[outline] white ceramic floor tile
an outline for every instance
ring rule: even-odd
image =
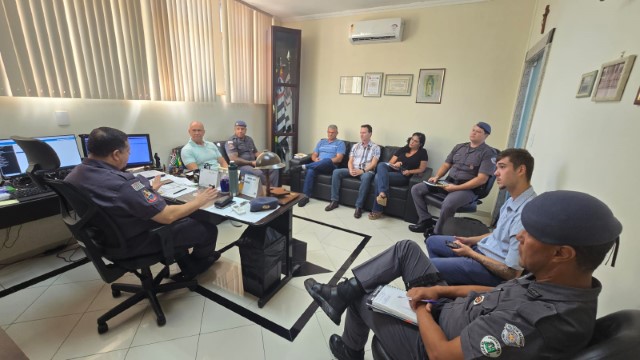
[[[232,329],[245,326],[252,325],[253,322],[218,304],[212,301],[206,301],[205,304],[204,313],[202,317],[201,334],[204,334],[224,330]]]
[[[75,282],[96,280],[100,280],[101,278],[97,271],[92,263],[88,263],[71,270],[61,274],[57,278],[53,283],[55,285]]]
[[[302,359],[309,360],[323,360],[332,358],[328,347],[328,343],[324,341],[324,337],[320,326],[313,316],[309,322],[299,334],[293,342],[292,342],[272,333],[266,329],[262,329],[264,344],[265,360],[283,360],[287,359],[292,360]]]
[[[246,359],[257,360],[264,359],[264,347],[261,329],[257,324],[243,327],[200,335],[196,360],[248,360]]]
[[[88,307],[104,284],[102,280],[94,280],[75,283],[56,285],[50,286],[18,319],[18,321],[26,321],[79,313],[86,311]]]
[[[55,360],[60,360],[111,352],[117,350],[126,349],[130,347],[137,330],[145,311],[145,306],[136,305],[126,310],[107,322],[109,329],[105,334],[98,334],[97,329],[97,318],[104,314],[101,311],[85,313],[73,330],[69,335],[53,358]]]
[[[6,296],[0,299],[0,324],[9,324],[16,320],[27,308],[33,304],[36,300],[47,288],[45,287],[40,287],[36,288],[27,288]]]
[[[132,347],[127,354],[125,360],[131,360],[165,359],[195,359],[197,350],[199,335],[195,335],[189,337],[166,341],[156,343],[142,346]]]
[[[155,314],[149,306],[132,342],[132,346],[138,346],[195,335],[199,334],[200,330],[205,298],[198,295],[198,297],[182,297],[165,301],[159,299],[166,318],[166,325],[158,327]]]
[[[62,267],[69,264],[53,254],[48,256],[39,256],[21,261],[5,267],[0,270],[0,283],[5,288],[9,288],[14,286]],[[57,275],[53,278],[45,280],[33,286],[49,286],[60,275]]]
[[[68,335],[77,324],[82,315],[79,314],[13,324],[8,328],[7,333],[22,350],[31,360],[45,360],[51,359]]]
[[[105,353],[98,354],[85,357],[76,358],[76,360],[124,360],[129,350],[125,349],[126,350],[118,350]]]

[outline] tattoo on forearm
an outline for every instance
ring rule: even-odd
[[[508,280],[515,278],[517,274],[517,270],[512,269],[505,264],[500,263],[485,256],[478,254],[475,260],[482,264],[485,267],[492,273],[497,276],[503,279]]]

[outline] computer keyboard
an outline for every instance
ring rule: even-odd
[[[56,193],[49,189],[44,189],[37,186],[28,187],[16,188],[14,197],[20,202],[24,202],[50,196]]]

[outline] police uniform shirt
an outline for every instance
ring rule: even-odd
[[[238,157],[248,161],[256,161],[255,153],[257,150],[254,142],[250,136],[246,136],[242,139],[238,138],[238,137],[234,135],[226,142],[225,146],[227,154],[230,156],[231,153],[237,153]]]
[[[495,172],[496,168],[495,163],[496,154],[494,149],[484,143],[475,148],[471,147],[469,142],[456,145],[444,161],[452,165],[448,176],[458,181],[467,181],[476,177],[480,173],[491,175]]]
[[[209,141],[204,141],[204,145],[200,145],[191,140],[182,148],[181,153],[182,162],[185,164],[195,163],[201,169],[207,164],[211,165],[211,168],[215,170],[219,167],[218,158],[222,157],[217,145]]]
[[[129,239],[160,225],[151,219],[165,208],[167,202],[152,189],[148,180],[143,177],[138,177],[128,172],[122,171],[102,161],[85,158],[82,164],[77,166],[64,180],[88,192],[94,202],[108,213],[119,227],[124,237]]]
[[[590,289],[573,288],[547,283],[536,282],[532,274],[506,282],[486,293],[472,293],[468,296],[443,305],[438,322],[449,339],[460,336],[464,359],[491,358],[524,360],[529,359],[564,358],[574,353],[587,345],[592,335],[595,324],[597,305],[597,297],[601,290],[601,283],[594,278]]]

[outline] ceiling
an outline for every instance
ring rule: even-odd
[[[400,9],[413,8],[487,1],[489,0],[423,0],[421,1],[411,0],[302,0],[242,0],[246,3],[286,21],[296,21],[320,18],[342,16],[350,15],[360,13],[365,13]]]

